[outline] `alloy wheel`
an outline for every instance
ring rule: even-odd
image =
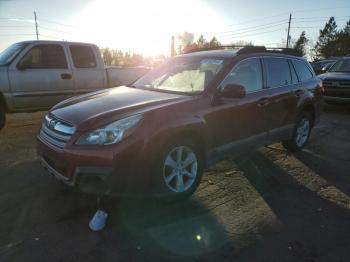
[[[170,190],[177,193],[181,193],[186,191],[190,189],[196,180],[198,171],[198,160],[196,155],[194,151],[190,148],[186,146],[179,146],[174,148],[166,155],[165,160],[163,166],[163,176],[165,183]]]
[[[298,147],[300,147],[304,146],[308,138],[310,130],[310,123],[309,119],[305,118],[303,118],[299,123],[299,124],[296,130],[295,142]]]

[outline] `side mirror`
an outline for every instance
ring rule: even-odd
[[[229,84],[225,86],[223,90],[221,90],[221,96],[231,98],[241,98],[245,96],[246,94],[245,88],[241,85],[235,84]]]
[[[18,66],[16,66],[18,70],[24,70],[28,68],[30,68],[31,64],[31,61],[26,59],[22,59],[17,65]]]

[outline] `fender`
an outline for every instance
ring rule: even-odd
[[[313,124],[314,124],[317,117],[316,114],[317,110],[316,105],[317,102],[315,97],[313,93],[309,91],[306,91],[302,97],[298,100],[297,105],[297,110],[296,119],[300,114],[301,112],[305,111],[305,110],[310,112],[312,114],[313,118]]]

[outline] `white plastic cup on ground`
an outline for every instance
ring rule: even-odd
[[[101,210],[97,210],[93,217],[90,221],[89,224],[90,229],[93,231],[98,231],[102,230],[105,226],[108,215],[107,213]]]

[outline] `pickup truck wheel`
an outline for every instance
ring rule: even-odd
[[[312,127],[312,119],[311,114],[307,112],[302,112],[304,113],[301,113],[297,120],[296,124],[294,128],[293,135],[292,139],[284,141],[282,143],[284,147],[292,152],[297,152],[301,150],[307,143],[310,136],[311,131]]]
[[[5,108],[0,104],[0,130],[5,126],[6,118]]]
[[[158,170],[158,178],[160,183],[161,191],[165,192],[166,200],[175,200],[187,198],[194,192],[200,183],[203,170],[202,154],[191,141],[182,141],[184,142],[177,141],[166,146],[161,155]]]

